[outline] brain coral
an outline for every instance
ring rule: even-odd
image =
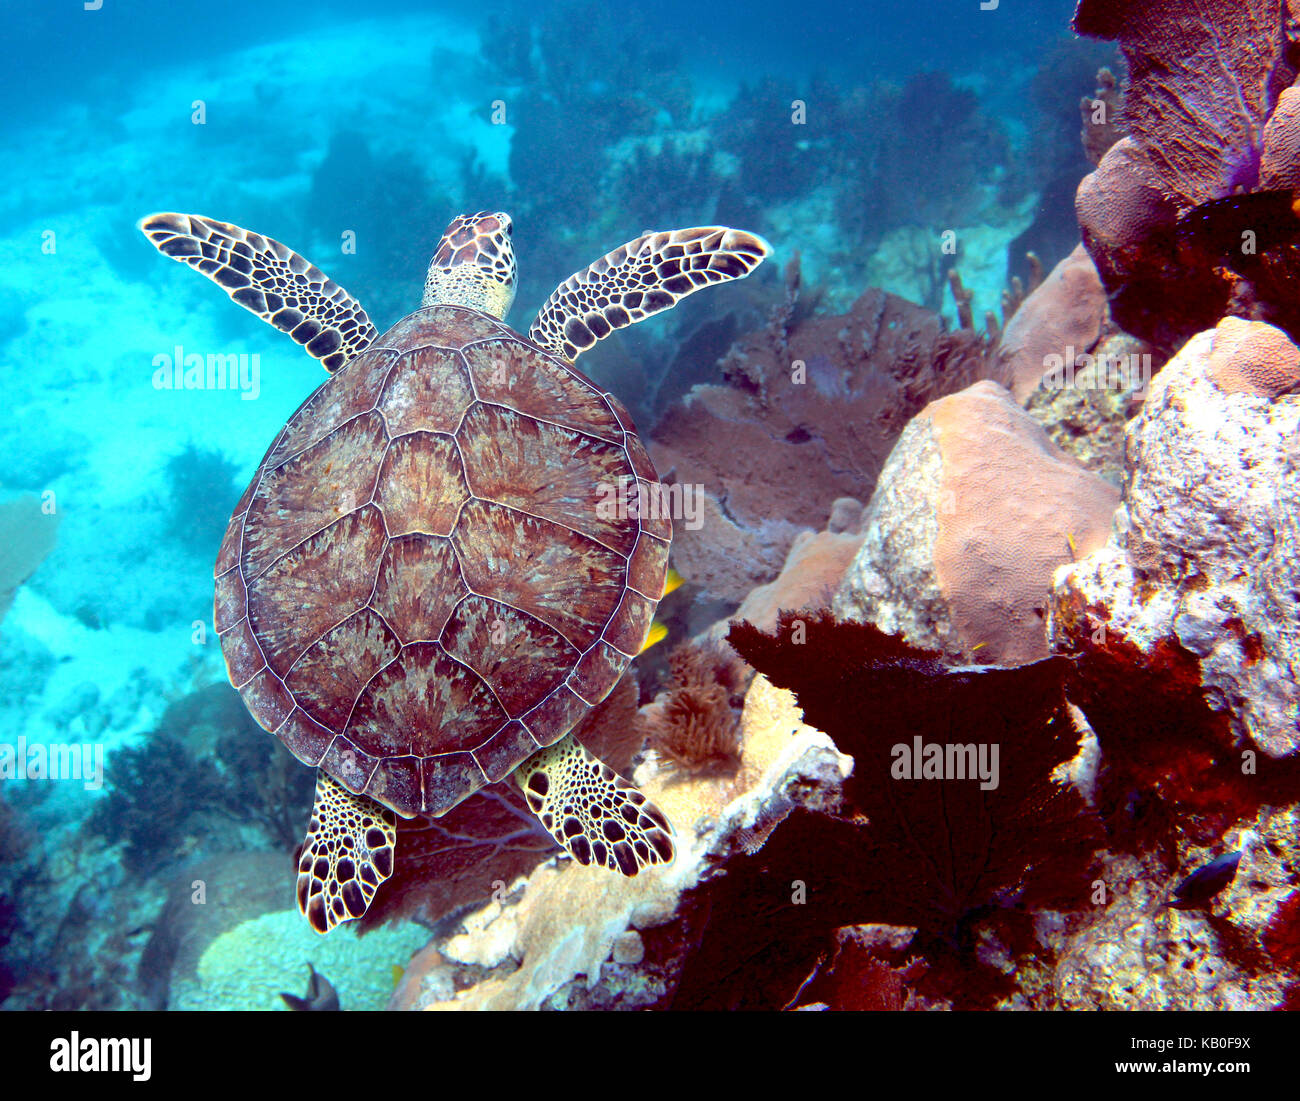
[[[334,985],[344,1010],[383,1010],[393,990],[392,965],[403,963],[427,941],[427,930],[412,924],[378,931],[361,940],[349,929],[336,930],[329,938],[319,937],[294,910],[268,913],[245,922],[216,938],[199,959],[197,981],[174,984],[172,1008],[184,1010],[263,1010],[284,1008],[280,992],[302,995],[306,985],[309,962]]]
[[[1064,355],[1070,347],[1077,353],[1088,352],[1097,341],[1107,320],[1106,296],[1092,260],[1081,245],[1054,268],[1045,280],[1028,296],[1008,322],[1001,336],[992,377],[1012,391],[1017,400],[1023,403],[1039,385],[1046,369],[1048,355]]]
[[[862,524],[867,537],[835,597],[833,608],[838,616],[870,622],[958,659],[977,651],[981,660],[1010,665],[1046,657],[1045,610],[1054,569],[1104,543],[1118,498],[1117,490],[1063,453],[1005,389],[987,380],[931,404],[909,424],[889,458]]]

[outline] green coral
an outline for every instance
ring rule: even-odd
[[[316,934],[296,910],[267,913],[243,923],[217,937],[199,959],[196,976],[179,979],[173,983],[171,1007],[180,1010],[262,1010],[287,1008],[279,995],[283,992],[302,995],[307,985],[309,963],[335,987],[343,1010],[384,1010],[395,986],[393,966],[404,966],[414,953],[425,946],[429,933],[420,926],[408,924],[384,927],[367,935],[363,944],[346,924],[325,937]]]

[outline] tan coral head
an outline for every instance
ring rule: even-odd
[[[479,212],[471,215],[459,215],[451,221],[439,243],[428,270],[422,303],[425,307],[444,304],[465,306],[481,310],[503,320],[513,303],[516,286],[516,264],[511,240],[512,224],[510,217],[503,212]]]

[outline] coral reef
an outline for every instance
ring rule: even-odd
[[[224,733],[218,741],[216,755],[220,771],[228,787],[224,802],[243,820],[260,826],[271,843],[282,850],[290,850],[302,839],[306,812],[313,802],[314,776],[273,737],[267,737],[261,729],[246,722],[237,725],[245,727]]]
[[[621,158],[615,181],[616,201],[629,220],[627,224],[647,228],[655,228],[686,224],[702,216],[702,212],[714,209],[721,186],[721,178],[713,166],[714,153],[708,140],[691,140],[681,137],[674,140],[659,139],[634,145],[629,153]]]
[[[841,215],[845,225],[870,240],[894,226],[917,223],[931,227],[956,226],[980,205],[979,190],[1002,170],[1004,192],[1018,182],[1004,172],[1011,159],[1007,138],[995,122],[981,111],[976,95],[957,86],[946,72],[924,71],[910,76],[901,87],[879,84],[869,90],[852,89],[837,96],[838,110],[827,123],[851,161],[839,171],[850,181],[842,191]],[[844,130],[862,139],[844,142]]]
[[[946,333],[936,315],[879,290],[863,293],[846,316],[812,316],[799,321],[783,310],[768,328],[739,340],[724,362],[726,385],[698,385],[660,419],[649,447],[661,479],[692,490],[699,520],[677,525],[674,542],[675,567],[708,597],[740,602],[754,586],[775,579],[800,528],[821,528],[833,500],[843,497],[867,498],[893,443],[910,418],[933,398],[960,389],[981,376],[985,368],[985,346],[974,333]]]
[[[798,992],[797,1003],[786,1008],[801,1009],[826,1009],[867,1012],[896,1011],[919,1008],[917,999],[907,985],[924,975],[926,963],[916,956],[900,967],[893,967],[878,955],[868,927],[847,926],[835,931],[833,948],[825,954]]]
[[[771,830],[799,807],[833,806],[850,764],[823,735],[802,725],[789,694],[774,688],[760,677],[751,684],[744,709],[742,765],[733,775],[703,775],[685,782],[640,770],[637,782],[675,824],[679,851],[673,865],[646,870],[633,879],[619,878],[566,861],[558,868],[549,863],[533,872],[518,900],[506,906],[491,902],[466,938],[454,937],[439,950],[456,974],[451,983],[445,969],[433,966],[429,979],[443,990],[453,984],[456,996],[428,1006],[434,1009],[509,1008],[641,1008],[672,1005],[684,964],[705,933],[719,871],[739,854],[757,851]],[[426,1001],[418,989],[409,993],[408,1005]]]
[[[19,920],[9,929],[12,939],[3,951],[10,989],[5,1008],[24,1010],[117,1010],[140,1008],[132,979],[133,959],[141,947],[143,928],[157,904],[141,890],[138,878],[128,875],[101,839],[89,837],[74,826],[60,825],[37,833],[38,840],[17,865],[0,865],[0,879]]]
[[[669,122],[680,126],[688,121],[692,100],[689,80],[677,62],[671,47],[639,32],[640,17],[614,11],[586,0],[567,0],[547,7],[534,19],[489,22],[481,39],[482,56],[499,88],[502,77],[519,88],[505,99],[514,131],[508,156],[512,196],[521,225],[530,225],[520,243],[532,255],[553,255],[564,225],[594,227],[609,205],[597,183],[629,179],[633,164],[621,163],[614,149],[622,139],[647,135]],[[605,57],[620,57],[619,80],[611,80]],[[565,150],[563,171],[556,172],[556,150]],[[525,297],[532,297],[531,284],[524,282]],[[499,69],[499,54],[505,59],[505,69]]]
[[[1122,101],[1112,75],[1107,83],[1108,66],[1121,67],[1119,53],[1113,46],[1066,34],[1039,56],[1038,66],[1029,87],[1027,132],[1011,170],[1021,172],[1038,195],[1031,224],[1007,245],[1007,274],[1027,281],[1031,270],[1025,254],[1033,252],[1049,267],[1067,255],[1077,242],[1079,234],[1073,199],[1080,179],[1110,143],[1124,131],[1117,109]],[[1083,127],[1082,144],[1061,140],[1077,127],[1082,113]],[[1094,96],[1083,95],[1096,85]]]
[[[1279,967],[1294,974],[1300,973],[1300,889],[1291,892],[1277,908],[1264,933],[1263,942],[1271,960]],[[1290,988],[1288,995],[1290,1002],[1285,1008],[1294,1009],[1296,996],[1300,991],[1300,979],[1296,979]]]
[[[14,958],[14,949],[6,950],[15,937],[29,940],[31,935],[23,916],[23,894],[29,890],[36,876],[29,862],[35,839],[30,830],[24,828],[17,815],[0,794],[0,1006],[8,997],[19,980],[14,966],[22,966]]]
[[[397,1011],[422,1010],[435,1003],[449,1000],[455,993],[454,968],[446,962],[433,944],[429,944],[414,955],[406,965],[386,1008]]]
[[[1080,244],[1025,298],[999,335],[989,376],[1007,387],[1057,444],[1091,471],[1118,485],[1122,477],[1124,426],[1140,405],[1150,376],[1165,359],[1142,342],[1119,331],[1110,318],[1105,292],[1090,257]]]
[[[0,501],[0,709],[8,740],[102,744],[108,790],[39,782],[0,784],[0,1001],[7,1010],[280,1008],[314,968],[348,1009],[1300,1009],[1300,112],[1300,0],[1079,0],[1070,40],[1024,22],[1006,50],[916,17],[918,52],[894,54],[889,33],[785,44],[769,76],[743,19],[723,39],[663,33],[680,13],[562,0],[529,10],[319,21],[168,71],[119,80],[29,135],[39,153],[12,175],[5,326],[17,426],[0,464],[10,491],[57,492],[63,524],[30,499]],[[162,166],[174,204],[188,210],[197,180],[234,216],[299,244],[385,323],[413,307],[431,244],[456,208],[510,210],[522,265],[516,321],[521,327],[559,280],[645,228],[720,222],[764,232],[787,264],[739,285],[724,304],[700,300],[585,354],[580,366],[631,407],[673,502],[674,565],[686,580],[659,608],[665,636],[574,732],[661,806],[675,827],[678,860],[627,879],[577,864],[544,833],[510,780],[487,787],[440,818],[400,822],[396,868],[363,920],[320,940],[293,910],[293,850],[309,815],[314,776],[251,720],[200,629],[211,611],[211,563],[245,470],[311,383],[281,370],[214,435],[217,395],[153,393],[148,360],[177,329],[123,232],[160,182],[140,166]],[[184,292],[205,348],[246,325],[203,291]],[[203,95],[212,118],[178,139],[176,106]],[[64,154],[89,121],[91,172]],[[108,172],[126,191],[107,198],[84,184]]]
[[[1123,118],[1124,98],[1113,72],[1109,67],[1102,67],[1097,74],[1097,86],[1092,97],[1083,97],[1080,103],[1082,122],[1081,141],[1087,158],[1094,166],[1098,165],[1105,154],[1118,140],[1127,135],[1127,128]]]
[[[1294,337],[1300,334],[1300,318],[1288,288],[1293,273],[1294,218],[1289,216],[1290,194],[1263,190],[1278,183],[1295,143],[1292,102],[1281,95],[1296,77],[1294,25],[1281,17],[1282,0],[1232,0],[1205,5],[1198,0],[1178,0],[1162,6],[1157,19],[1137,0],[1082,0],[1074,18],[1079,33],[1120,41],[1129,67],[1124,89],[1124,117],[1131,134],[1113,145],[1078,189],[1077,207],[1083,238],[1109,294],[1114,318],[1125,330],[1169,352],[1227,313],[1276,322]],[[1269,125],[1280,106],[1284,111],[1277,124]]]
[[[670,677],[668,687],[642,715],[647,724],[649,746],[686,773],[736,767],[740,761],[740,709],[748,682],[747,670],[726,645],[710,641],[682,643],[669,656]]]
[[[1090,352],[1101,338],[1109,321],[1105,294],[1093,263],[1082,246],[1077,246],[1071,254],[1057,265],[1040,285],[1033,290],[1006,323],[994,355],[989,377],[1006,387],[1022,405],[1051,369],[1051,356]]]
[[[838,618],[871,622],[958,661],[973,655],[997,664],[1017,664],[1048,656],[1045,610],[1054,569],[1104,543],[1118,496],[1114,488],[1061,452],[1004,388],[985,380],[929,405],[903,432],[884,467],[861,525],[865,539],[836,593],[833,606]]]
[[[136,986],[145,1009],[165,1010],[171,1000],[172,985],[197,982],[198,963],[208,946],[223,933],[257,916],[283,909],[293,894],[293,860],[285,853],[243,852],[217,855],[190,863],[168,883],[163,907],[151,923],[150,934],[140,954],[136,972]]]
[[[1014,668],[945,668],[936,652],[920,650],[867,624],[837,623],[826,615],[805,620],[786,613],[773,637],[744,624],[733,627],[728,639],[751,664],[797,695],[807,721],[830,734],[840,749],[854,756],[854,771],[843,787],[852,811],[824,824],[842,859],[860,849],[853,866],[875,865],[872,883],[853,883],[857,920],[916,926],[927,937],[952,938],[967,917],[994,903],[1013,900],[1026,907],[1082,899],[1080,879],[1101,836],[1078,791],[1053,779],[1054,770],[1075,756],[1078,741],[1065,713],[1064,678],[1068,663],[1056,657]],[[947,744],[958,729],[966,742],[990,746],[1015,737],[1014,758],[995,780],[971,775],[933,784],[917,776],[899,783],[897,746]],[[768,862],[785,827],[779,827],[762,851]]]
[[[1186,207],[1257,185],[1264,127],[1280,93],[1296,75],[1286,54],[1292,45],[1283,18],[1284,0],[1219,1],[1207,5],[1201,0],[1175,0],[1162,6],[1157,19],[1138,0],[1081,0],[1073,22],[1079,34],[1120,41],[1129,68],[1123,115],[1133,134],[1139,137],[1163,192]]]
[[[1294,437],[1300,422],[1300,352],[1283,334],[1264,323],[1225,318],[1216,329],[1195,336],[1158,375],[1141,413],[1129,428],[1125,488],[1115,536],[1103,548],[1056,576],[1050,624],[1054,649],[1085,653],[1084,671],[1116,663],[1131,670],[1134,683],[1172,664],[1191,702],[1205,692],[1203,710],[1188,732],[1199,730],[1225,754],[1234,740],[1274,758],[1292,756],[1300,746],[1296,681],[1300,665],[1300,631],[1293,594],[1300,586],[1294,572],[1299,561]]]
[[[782,610],[813,611],[829,609],[842,580],[862,545],[864,508],[855,498],[841,498],[833,502],[825,530],[818,532],[807,530],[796,535],[780,573],[771,583],[754,587],[735,611],[735,618],[749,621],[765,631],[773,629]],[[725,621],[711,629],[711,634],[725,635],[727,627]]]
[[[335,986],[342,1010],[376,1010],[385,1008],[394,986],[392,968],[409,957],[425,939],[424,930],[414,924],[376,932],[362,941],[348,928],[337,930],[326,939],[313,932],[295,909],[268,913],[252,918],[217,936],[204,951],[197,964],[194,979],[178,978],[174,984],[171,1008],[183,1011],[221,1009],[251,1010],[286,1009],[279,992],[302,989],[309,963]]]
[[[114,842],[125,842],[124,862],[142,875],[155,875],[202,844],[209,852],[219,848],[239,824],[250,824],[262,833],[262,842],[288,849],[298,841],[311,803],[312,773],[299,765],[280,744],[252,721],[235,691],[227,685],[213,685],[181,698],[166,709],[157,728],[143,743],[114,751],[106,797],[95,805],[86,828]]]
[[[319,262],[365,304],[373,319],[396,319],[410,311],[413,286],[418,288],[432,248],[443,230],[453,204],[433,187],[410,153],[374,154],[365,136],[350,130],[339,130],[331,136],[327,151],[313,174],[309,195],[302,215],[304,236],[317,238],[336,254],[326,263],[327,252]],[[356,236],[351,250],[339,251],[342,235],[349,230]]]
[[[792,123],[793,100],[801,98],[788,80],[766,75],[752,84],[744,83],[729,106],[712,120],[712,129],[719,146],[738,161],[738,175],[751,202],[760,208],[770,202],[786,200],[805,191],[830,175],[823,152],[836,122],[841,93],[824,84],[816,85],[813,94],[814,110],[802,126]],[[861,93],[848,93],[856,99]]]
[[[135,872],[147,875],[159,871],[182,851],[187,824],[198,815],[224,808],[226,793],[212,761],[195,758],[177,738],[157,732],[144,745],[120,749],[114,756],[108,794],[96,807],[86,826],[113,842],[125,842],[124,861]],[[168,782],[159,784],[159,777],[166,776]],[[159,822],[167,822],[167,828],[159,829]]]
[[[1265,128],[1260,167],[1260,184],[1262,190],[1293,190],[1300,185],[1300,89],[1292,87],[1283,90]]]
[[[1118,331],[1095,345],[1083,358],[1085,369],[1077,372],[1074,385],[1042,386],[1032,391],[1024,403],[1025,410],[1042,425],[1052,442],[1079,461],[1084,467],[1117,487],[1122,482],[1124,465],[1124,435],[1127,422],[1140,408],[1155,361],[1150,346]]]
[[[1156,862],[1124,856],[1108,859],[1098,876],[1111,888],[1107,903],[1059,934],[1045,921],[1044,935],[1055,957],[1050,970],[1051,995],[1059,1008],[1076,1010],[1267,1009],[1277,1005],[1279,984],[1274,976],[1253,977],[1245,967],[1224,958],[1220,939],[1203,917],[1182,915],[1161,905],[1160,868]]]
[[[1200,839],[1182,835],[1175,852],[1162,846],[1144,851],[1107,853],[1098,870],[1091,907],[1069,915],[1038,915],[1035,936],[1045,951],[1041,963],[1050,980],[1044,994],[1064,1009],[1267,1009],[1283,1007],[1295,972],[1285,950],[1285,934],[1296,877],[1297,819],[1295,809],[1263,808],[1221,839],[1215,831]],[[1180,908],[1175,892],[1185,872],[1204,867],[1220,848],[1232,848],[1239,874],[1222,890],[1191,908]]]

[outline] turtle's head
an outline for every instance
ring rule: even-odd
[[[505,213],[479,212],[471,215],[460,215],[452,220],[439,243],[428,270],[422,304],[426,306],[443,304],[469,306],[502,319],[510,309],[516,290],[516,265],[511,241],[512,221]]]

